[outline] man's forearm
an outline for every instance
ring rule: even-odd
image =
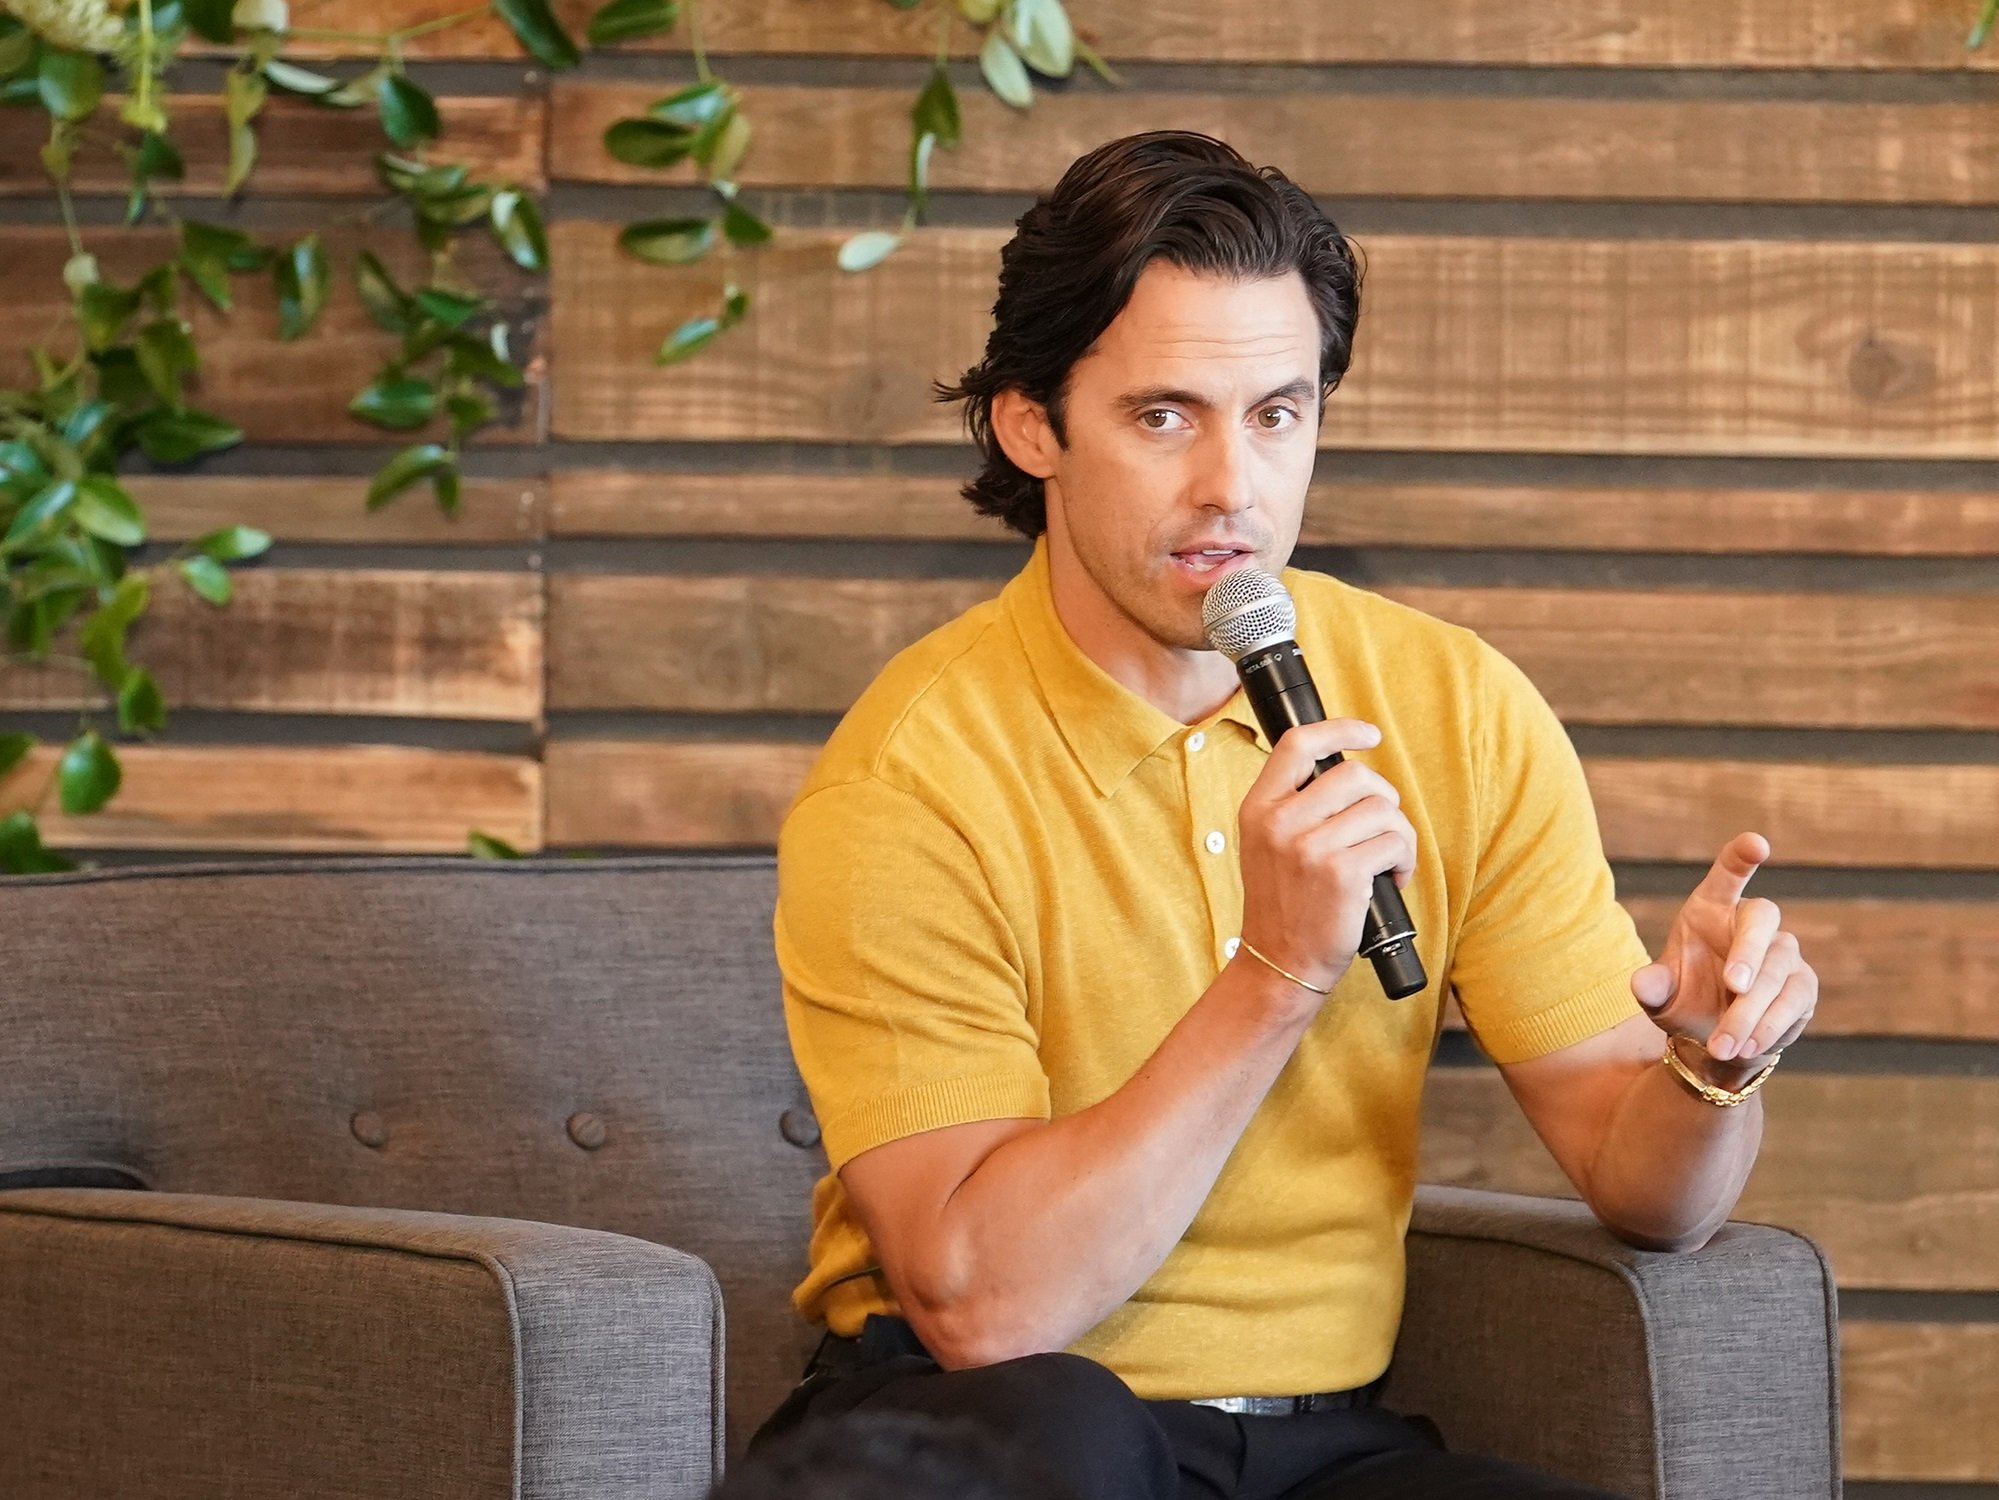
[[[1761,1093],[1734,1107],[1720,1107],[1701,1098],[1662,1062],[1643,1068],[1626,1087],[1594,1157],[1588,1177],[1592,1209],[1607,1226],[1629,1242],[1649,1249],[1686,1250],[1703,1245],[1731,1214],[1755,1161],[1764,1125]],[[1704,1061],[1700,1069],[1711,1081],[1731,1089],[1741,1087],[1768,1059],[1760,1058],[1745,1066]],[[1682,1042],[1683,1055],[1697,1051],[1697,1044]]]
[[[918,1289],[933,1353],[947,1366],[984,1364],[1026,1353],[1061,1350],[1130,1298],[1160,1265],[1191,1224],[1239,1139],[1312,1020],[1311,996],[1258,966],[1239,960],[1227,967],[1134,1075],[1109,1098],[1008,1140],[990,1154],[951,1196],[935,1232],[937,1276]]]

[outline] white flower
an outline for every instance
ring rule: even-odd
[[[14,14],[30,30],[51,44],[61,48],[97,53],[113,53],[122,51],[124,32],[123,15],[107,0],[0,0],[0,5]]]

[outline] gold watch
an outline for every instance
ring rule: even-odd
[[[1675,1044],[1678,1039],[1676,1035],[1668,1034],[1663,1061],[1703,1099],[1719,1107],[1733,1107],[1743,1103],[1760,1088],[1780,1061],[1781,1052],[1772,1054],[1765,1065],[1736,1090],[1725,1089],[1702,1078],[1678,1055]]]

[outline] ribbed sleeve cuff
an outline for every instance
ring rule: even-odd
[[[923,1131],[977,1121],[1006,1118],[1049,1119],[1051,1107],[1048,1082],[1044,1075],[983,1075],[934,1081],[870,1099],[821,1124],[822,1138],[832,1169],[837,1172],[849,1159],[873,1147]]]
[[[1491,1029],[1475,1028],[1478,1044],[1493,1062],[1501,1064],[1529,1061],[1591,1037],[1643,1011],[1630,990],[1630,973],[1650,960],[1641,959],[1628,970],[1613,975],[1536,1014],[1516,1019]]]

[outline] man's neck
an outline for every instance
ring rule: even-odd
[[[1050,537],[1048,558],[1051,590],[1058,619],[1074,644],[1106,673],[1180,723],[1195,723],[1209,716],[1229,700],[1239,685],[1233,664],[1213,649],[1190,650],[1164,645],[1130,619],[1100,591],[1074,556]]]

